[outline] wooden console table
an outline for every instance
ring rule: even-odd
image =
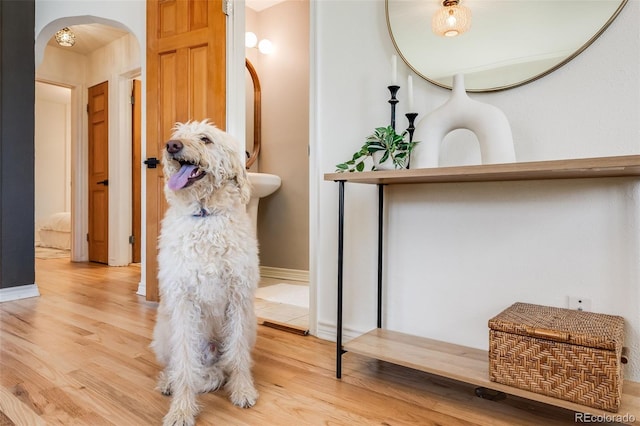
[[[510,181],[591,178],[640,177],[640,155],[483,165],[383,171],[335,173],[324,174],[324,180],[337,182],[339,187],[337,310],[336,377],[342,378],[342,354],[351,352],[445,377],[579,412],[600,416],[612,416],[616,414],[489,381],[487,351],[382,329],[382,306],[383,228],[384,186],[398,184]],[[345,182],[378,185],[378,265],[377,328],[342,345],[343,283],[344,208]],[[621,406],[618,412],[621,416],[627,414],[640,422],[640,383],[625,380]]]

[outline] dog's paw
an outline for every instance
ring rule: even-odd
[[[230,394],[230,399],[233,404],[242,408],[249,408],[255,405],[258,398],[258,393],[256,389],[252,386],[234,390]]]
[[[160,391],[163,395],[168,396],[172,394],[170,383],[167,376],[163,370],[159,375],[157,384],[156,389]]]
[[[191,414],[190,410],[177,410],[173,409],[163,418],[163,426],[195,426],[195,415]]]

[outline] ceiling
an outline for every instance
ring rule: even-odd
[[[284,1],[285,0],[245,0],[245,6],[257,12],[259,12]]]
[[[129,33],[125,30],[97,23],[90,24],[74,25],[68,27],[76,34],[76,44],[72,47],[62,47],[57,44],[54,36],[49,40],[48,45],[54,47],[62,49],[66,49],[79,54],[86,55]],[[285,0],[245,0],[246,7],[250,8],[257,12],[261,11],[284,1]]]
[[[57,44],[53,36],[49,41],[47,45],[62,49],[66,49],[79,54],[86,55],[98,49],[129,33],[125,30],[97,23],[91,24],[75,25],[68,27],[76,34],[76,44],[72,47],[62,47]]]

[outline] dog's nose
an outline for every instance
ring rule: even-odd
[[[183,143],[177,140],[171,140],[167,142],[166,147],[167,151],[171,154],[173,154],[177,153],[183,149]]]

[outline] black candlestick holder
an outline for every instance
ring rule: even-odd
[[[391,97],[388,102],[390,103],[391,107],[391,126],[395,131],[395,121],[396,123],[395,117],[395,113],[396,105],[399,101],[396,97],[396,95],[400,87],[401,86],[394,85],[390,85],[392,86],[388,86],[389,92],[390,90]]]
[[[408,118],[409,125],[407,128],[407,130],[409,134],[409,142],[413,142],[413,136],[415,129],[415,125],[414,127],[415,120],[418,115],[418,113],[407,113],[404,115]]]
[[[414,127],[415,120],[418,115],[418,113],[406,113],[405,116],[407,117],[409,124],[407,128],[407,132],[409,133],[409,142],[411,143],[413,140],[413,136],[415,129],[415,125]],[[408,157],[406,168],[409,169],[410,167],[410,156]]]

